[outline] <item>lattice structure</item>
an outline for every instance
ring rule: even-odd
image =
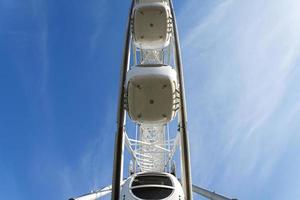
[[[163,64],[163,51],[161,50],[141,50],[141,63],[142,65],[153,64]]]
[[[129,139],[126,134],[126,144],[133,158],[136,163],[138,169],[143,172],[152,171],[162,172],[166,171],[170,168],[169,164],[174,154],[179,141],[179,137],[173,138],[175,139],[170,139],[169,136],[167,126],[163,125],[150,126],[148,125],[140,125],[139,128],[139,140],[133,139]]]

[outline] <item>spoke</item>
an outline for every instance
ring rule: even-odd
[[[222,195],[218,194],[214,192],[212,192],[203,188],[199,187],[195,185],[192,186],[193,192],[194,192],[210,200],[236,200],[238,199],[234,199],[228,198]]]

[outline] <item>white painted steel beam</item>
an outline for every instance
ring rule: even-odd
[[[236,199],[232,199],[216,193],[214,192],[212,192],[206,189],[199,187],[195,185],[192,185],[193,192],[194,192],[210,200],[238,200]]]

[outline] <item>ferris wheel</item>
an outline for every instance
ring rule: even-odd
[[[111,193],[111,200],[142,200],[150,199],[181,200],[192,200],[194,192],[208,199],[215,200],[229,200],[231,199],[192,184],[189,145],[187,126],[187,116],[185,99],[184,80],[179,38],[173,4],[172,0],[133,0],[128,19],[120,83],[117,119],[117,127],[114,154],[113,173],[111,185],[70,200],[95,200]],[[124,148],[125,146],[131,157],[129,164],[129,176],[125,179],[123,175],[124,161]],[[176,171],[176,161],[175,156],[179,149],[180,172]],[[130,132],[128,128],[129,124],[134,125],[135,129],[134,133]]]

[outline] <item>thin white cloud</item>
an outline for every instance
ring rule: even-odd
[[[289,109],[285,110],[281,109],[282,104],[285,104],[286,96],[292,93],[289,82],[293,75],[299,61],[300,49],[300,23],[299,2],[295,0],[281,1],[241,1],[232,0],[220,2],[208,15],[191,25],[189,30],[183,37],[183,49],[187,81],[189,115],[193,161],[194,177],[195,181],[205,184],[217,186],[221,188],[232,189],[248,180],[254,175],[261,178],[261,184],[272,174],[272,170],[281,157],[290,139],[294,136],[295,130],[289,124],[293,117],[298,105],[293,102],[289,104]],[[189,14],[179,15],[186,18],[197,18],[196,8],[199,2],[192,0],[187,8],[195,8],[194,12],[190,10]],[[283,129],[290,129],[288,134]],[[231,184],[226,186],[229,179]],[[276,124],[279,120],[280,125]]]

